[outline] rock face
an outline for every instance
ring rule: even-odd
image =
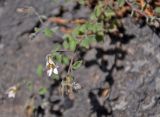
[[[25,117],[24,112],[25,104],[31,94],[36,92],[41,86],[45,86],[49,88],[50,92],[44,99],[36,96],[37,110],[44,110],[38,106],[38,105],[47,99],[50,103],[44,113],[39,113],[47,117],[53,116],[76,117],[138,117],[160,117],[160,103],[159,105],[160,97],[160,38],[147,26],[140,28],[138,25],[134,24],[130,18],[124,18],[125,38],[122,40],[116,41],[112,38],[107,37],[105,42],[99,46],[90,50],[84,54],[85,65],[75,72],[76,80],[82,85],[83,89],[76,93],[74,101],[67,98],[64,98],[58,95],[58,90],[56,82],[50,83],[45,74],[41,79],[36,76],[36,69],[39,63],[45,65],[45,57],[51,50],[55,40],[61,40],[60,34],[56,34],[52,39],[46,39],[42,34],[38,34],[33,40],[29,39],[29,35],[33,32],[35,26],[43,28],[38,19],[34,14],[18,14],[15,9],[23,7],[30,6],[34,7],[39,14],[47,16],[61,16],[67,18],[88,18],[89,9],[79,6],[73,2],[65,4],[63,0],[58,2],[50,0],[1,0],[0,3],[0,117]],[[15,99],[7,99],[4,94],[6,90],[9,87],[17,83],[22,83],[23,82],[32,81],[35,85],[32,92],[30,92],[23,86]],[[106,97],[100,92],[107,88],[105,86],[110,89],[110,95]],[[63,5],[64,12],[60,12]],[[122,46],[117,47],[118,43]],[[49,25],[46,20],[45,22],[48,26]],[[116,43],[112,43],[113,40]]]

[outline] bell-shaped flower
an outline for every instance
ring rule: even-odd
[[[52,74],[53,73],[57,75],[58,73],[58,66],[54,63],[50,54],[46,56],[46,65],[47,71],[47,75],[50,77]]]

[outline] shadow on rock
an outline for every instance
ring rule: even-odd
[[[106,74],[105,79],[103,80],[102,87],[101,85],[98,89],[98,92],[102,92],[99,90],[103,89],[103,85],[108,84],[109,84],[110,89],[114,83],[113,73],[115,70],[118,71],[123,69],[124,67],[123,65],[119,65],[119,62],[123,61],[125,58],[127,54],[127,51],[123,49],[123,46],[128,43],[136,36],[132,35],[129,35],[125,33],[125,29],[123,27],[121,31],[121,32],[123,35],[123,37],[120,37],[116,35],[110,34],[109,34],[111,41],[110,40],[110,45],[112,45],[112,48],[104,49],[100,47],[97,47],[95,48],[96,52],[96,57],[93,59],[85,61],[85,67],[90,67],[94,65],[97,65],[102,72]],[[105,106],[104,102],[108,99],[106,98],[104,99],[102,103],[102,106],[99,102],[97,98],[102,98],[101,97],[101,96],[99,97],[98,94],[94,94],[92,91],[88,94],[91,101],[92,110],[91,114],[94,113],[98,114],[97,115],[97,117],[101,117],[105,115],[111,115],[112,110],[108,111],[105,107]],[[81,53],[81,57],[83,58],[87,52],[82,51]],[[107,56],[111,56],[113,58],[109,60],[105,57]],[[110,103],[109,101],[108,103]]]
[[[107,117],[108,115],[112,115],[112,112],[109,112],[105,106],[100,104],[100,103],[97,97],[94,93],[90,92],[89,91],[89,96],[90,102],[92,106],[90,115],[91,117],[93,113],[96,113],[96,116],[99,117],[106,116]]]

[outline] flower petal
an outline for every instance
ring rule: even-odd
[[[47,60],[46,62],[46,67],[47,69],[49,64]]]
[[[58,74],[58,70],[56,66],[53,71],[54,74]]]
[[[6,93],[8,96],[8,98],[15,98],[15,97],[17,90],[17,86],[13,86],[9,88],[6,92]]]
[[[53,69],[51,68],[47,70],[47,75],[50,77],[52,75]]]
[[[8,98],[15,98],[15,92],[11,91],[9,92],[8,93]]]

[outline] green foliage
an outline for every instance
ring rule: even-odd
[[[43,69],[42,65],[38,65],[36,72],[38,76],[38,77],[42,77],[43,73]]]
[[[58,80],[59,79],[59,75],[55,74],[53,74],[52,77],[53,80]]]
[[[52,53],[52,54],[55,61],[61,63],[62,61],[62,55],[59,53],[57,52],[56,52]]]
[[[81,67],[82,63],[82,60],[78,61],[75,61],[72,66],[74,70],[75,70]]]
[[[118,4],[120,7],[124,6],[125,2],[125,0],[117,0]]]
[[[61,44],[57,44],[54,48],[52,52],[53,58],[55,61],[63,65],[64,67],[69,66],[68,71],[71,76],[70,71],[71,73],[73,68],[75,70],[82,66],[82,60],[78,61],[75,61],[75,60],[79,59],[78,56],[74,57],[69,57],[72,55],[77,55],[78,51],[85,48],[86,50],[90,48],[92,43],[98,43],[102,41],[104,41],[104,37],[106,33],[111,33],[115,34],[120,32],[120,28],[122,25],[116,15],[118,14],[116,10],[120,8],[126,6],[124,6],[126,2],[125,0],[118,0],[109,2],[103,0],[99,0],[95,5],[94,7],[91,12],[89,19],[84,23],[80,24],[76,24],[71,33],[65,34],[64,33],[63,41]],[[45,28],[44,32],[45,36],[50,37],[54,36],[53,35],[53,30],[49,29],[50,28]],[[88,2],[84,0],[80,0],[76,2],[78,2],[82,5],[86,4],[88,5]],[[133,7],[137,8],[140,6],[136,3],[138,2],[133,2]],[[160,13],[160,7],[157,7],[155,10],[156,13]],[[123,13],[127,12],[127,8],[126,11],[121,10],[119,14]],[[59,77],[55,75],[53,79],[58,79]],[[146,7],[145,5],[141,10],[143,13],[143,11]],[[36,29],[35,31],[36,33],[40,30]],[[133,13],[135,12],[132,8],[131,10]],[[89,6],[93,4],[94,5],[92,2],[89,5]],[[68,52],[70,52],[73,54],[68,54]],[[76,62],[72,63],[74,61]],[[71,22],[72,24],[72,19]]]
[[[156,13],[159,14],[160,14],[160,7],[156,7],[155,10]]]
[[[85,36],[87,37],[83,39],[80,44],[81,47],[84,47],[88,49],[91,43],[94,42],[96,41],[94,40],[96,40],[94,35],[92,36]]]
[[[58,44],[54,44],[53,52],[55,52],[60,50],[62,46],[61,45],[57,43]]]
[[[69,63],[69,58],[67,56],[63,55],[62,56],[62,64],[68,65]]]
[[[111,19],[111,17],[115,16],[115,11],[114,13],[113,9],[109,8],[107,8],[105,12],[105,14],[106,18]]]
[[[44,30],[44,35],[47,37],[51,38],[52,37],[54,32],[49,28],[47,26]]]
[[[40,95],[44,95],[48,92],[47,88],[43,87],[41,87],[38,92]]]
[[[68,56],[64,55],[64,54],[53,51],[52,54],[53,55],[53,59],[57,62],[62,64],[67,65],[69,64],[69,60]]]
[[[65,49],[69,49],[69,44],[67,40],[66,39],[63,43],[64,50]]]
[[[78,43],[76,39],[71,35],[67,35],[64,40],[63,47],[66,49],[68,49],[72,51],[75,51],[77,44]]]

